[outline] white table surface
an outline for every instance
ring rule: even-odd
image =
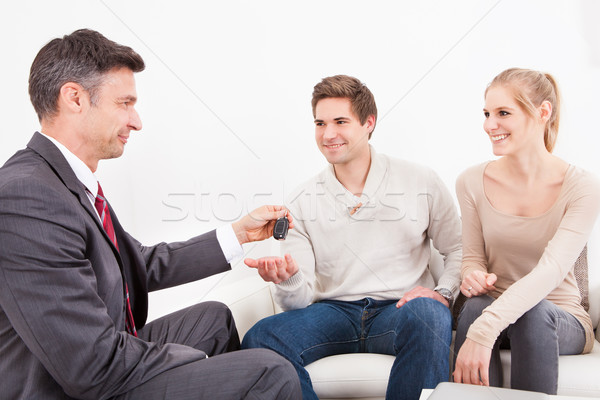
[[[552,395],[549,397],[555,400],[576,400],[595,399],[593,398],[588,397],[570,396]],[[420,396],[419,400],[427,400],[433,391],[433,389],[423,389]]]

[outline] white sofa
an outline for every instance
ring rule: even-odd
[[[384,399],[390,370],[394,359],[392,356],[376,354],[343,354],[324,358],[307,366],[315,390],[320,399]],[[281,311],[273,300],[270,284],[266,283],[255,274],[247,274],[244,278],[215,288],[204,298],[222,301],[232,309],[241,338],[258,320]],[[558,394],[565,395],[600,398],[600,329],[598,329],[593,350],[589,355],[560,356]],[[590,311],[595,328],[598,327],[600,314],[600,255],[591,252],[588,256],[590,263],[589,279],[590,303]],[[506,387],[510,387],[510,354],[508,350],[503,350],[502,358]],[[434,254],[430,263],[434,276],[439,273],[442,263],[440,254]]]

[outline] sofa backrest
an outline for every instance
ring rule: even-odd
[[[598,328],[600,317],[600,220],[596,220],[595,228],[588,242],[588,276],[589,298],[590,307],[588,311],[592,319],[594,328]],[[598,337],[600,337],[600,330],[598,330]]]
[[[438,282],[444,270],[444,261],[442,256],[432,244],[431,247],[431,254],[430,258],[429,267],[431,273],[436,283]]]
[[[275,305],[274,300],[271,295],[270,286],[273,285],[263,281],[258,274],[255,274],[224,285],[214,288],[204,297],[203,301],[212,300],[222,302],[228,306],[233,313],[240,339],[242,339],[245,334],[256,322],[275,313]]]

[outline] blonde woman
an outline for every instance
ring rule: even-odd
[[[511,388],[557,394],[558,354],[576,354],[589,352],[593,345],[593,331],[590,317],[581,305],[580,294],[573,271],[573,265],[585,246],[600,208],[600,183],[595,176],[554,156],[552,152],[558,132],[559,118],[559,95],[556,83],[551,75],[525,69],[509,69],[496,76],[485,91],[484,128],[491,141],[496,160],[469,168],[457,180],[456,188],[463,219],[463,255],[461,292],[468,298],[459,315],[455,345],[456,363],[453,377],[456,382],[484,385],[502,386],[502,371],[499,356],[499,347],[511,347]]]

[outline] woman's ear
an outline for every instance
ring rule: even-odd
[[[547,100],[543,102],[542,103],[538,109],[540,114],[541,121],[545,124],[549,121],[552,115],[553,110],[552,108],[552,104],[548,101]]]

